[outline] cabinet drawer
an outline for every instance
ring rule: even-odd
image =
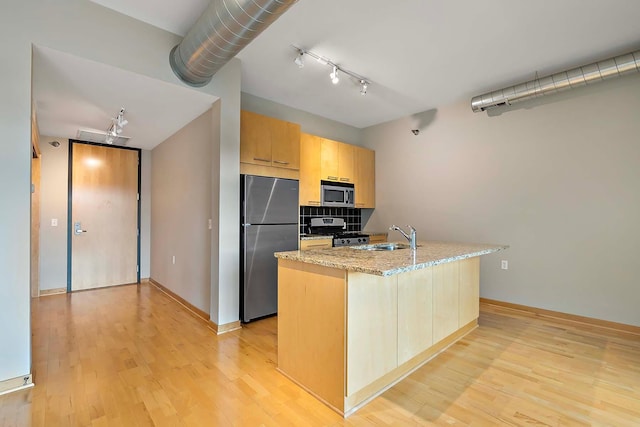
[[[300,241],[300,250],[316,249],[327,248],[332,248],[332,239],[328,239],[306,239]]]

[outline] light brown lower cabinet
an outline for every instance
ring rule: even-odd
[[[476,257],[386,277],[348,271],[279,258],[278,271],[278,370],[342,415],[348,416],[370,399],[378,395],[476,327],[478,310],[479,258]]]
[[[332,241],[331,237],[326,239],[306,239],[300,240],[300,250],[320,249],[327,248],[332,248]]]
[[[369,244],[382,243],[387,242],[387,234],[375,234],[370,236]]]

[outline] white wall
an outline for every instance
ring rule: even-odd
[[[214,117],[220,122],[213,122],[212,126],[220,130],[219,146],[213,146],[212,163],[220,167],[212,167],[213,198],[211,210],[218,213],[218,223],[212,234],[211,265],[211,320],[219,326],[239,321],[239,274],[240,204],[240,110],[241,64],[238,59],[233,59],[217,72],[210,86],[222,99],[214,104]]]
[[[212,192],[211,171],[212,167],[211,156],[214,135],[218,139],[220,131],[211,127],[213,111],[209,110],[152,150],[153,166],[151,176],[152,199],[151,216],[151,241],[153,249],[151,256],[151,278],[203,311],[209,313],[211,284],[210,271],[211,234],[208,228],[208,221],[211,217],[211,198]]]
[[[140,205],[140,214],[141,218],[140,229],[140,278],[145,279],[150,277],[151,236],[151,181],[152,159],[151,150],[141,150],[141,173],[140,192],[141,196]]]
[[[2,76],[0,83],[0,127],[2,131],[2,154],[0,158],[0,191],[3,207],[0,211],[0,323],[12,328],[0,328],[0,381],[19,377],[30,372],[29,268],[30,254],[30,167],[31,49],[33,43],[183,86],[170,69],[168,58],[170,50],[181,40],[178,36],[125,16],[86,0],[60,0],[55,2],[39,0],[11,0],[3,3],[4,9],[12,12],[0,14],[0,38],[6,41],[1,62]],[[239,64],[228,73],[238,73],[232,78],[215,76],[212,84],[198,89],[211,94],[237,92],[228,100],[231,107],[223,117],[230,119],[229,127],[239,123]],[[239,142],[239,125],[237,136],[222,132],[223,144],[233,145]],[[237,164],[239,157],[231,148],[223,154],[231,154],[231,159],[222,158],[221,163]],[[225,190],[239,197],[239,185]],[[222,286],[232,288],[237,292],[237,283],[224,282]],[[233,82],[224,92],[225,79]]]
[[[320,136],[331,139],[351,144],[362,145],[361,137],[362,133],[361,129],[357,128],[332,120],[299,110],[252,95],[246,93],[242,93],[241,98],[241,109],[275,118],[300,124],[302,132]]]
[[[40,241],[40,290],[67,288],[67,224],[68,202],[68,140],[63,138],[56,138],[43,135],[40,140],[41,155],[41,166]],[[53,147],[48,143],[55,140],[60,143],[59,147]],[[53,227],[50,220],[57,219],[58,225]]]
[[[626,77],[516,105],[495,115],[472,113],[468,100],[423,115],[423,127],[419,136],[411,134],[417,119],[410,117],[364,129],[364,144],[376,150],[376,209],[366,229],[385,229],[391,224],[412,224],[417,228],[419,239],[506,243],[512,247],[505,252],[483,257],[481,267],[481,296],[493,299],[640,326],[640,280],[637,274],[637,259],[640,247],[640,75]],[[501,259],[509,260],[509,270],[500,270]],[[390,232],[390,239],[402,239],[401,235]]]

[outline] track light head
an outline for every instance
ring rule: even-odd
[[[302,50],[298,50],[298,53],[294,61],[294,62],[299,68],[303,68],[305,64],[304,61],[304,53]]]
[[[362,79],[360,81],[361,88],[360,93],[362,96],[366,95],[368,87],[368,83],[366,80]]]
[[[337,66],[333,66],[333,70],[330,74],[330,76],[331,80],[334,85],[339,83],[338,68]]]

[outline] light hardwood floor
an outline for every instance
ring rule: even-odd
[[[472,425],[563,426],[581,425],[640,426],[640,336],[596,328],[572,322],[543,319],[518,311],[482,304],[479,328],[366,406],[345,420],[276,372],[276,317],[248,324],[241,330],[218,336],[179,305],[151,285],[135,285],[43,297],[32,301],[34,388],[0,396],[0,426],[56,426],[60,425],[131,426],[139,425],[272,426]]]

